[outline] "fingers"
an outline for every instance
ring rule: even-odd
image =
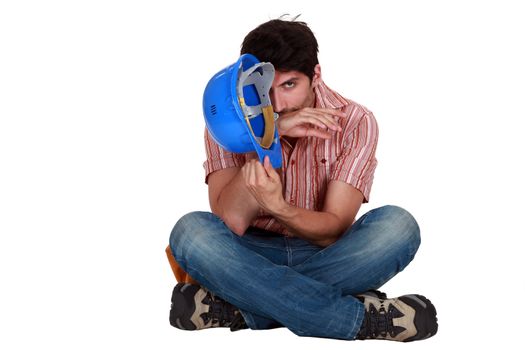
[[[320,111],[327,114],[339,117],[346,117],[346,112],[341,111],[341,110],[329,108],[315,108],[315,110]]]
[[[263,185],[268,175],[267,175],[265,170],[262,165],[259,161],[254,160],[252,161],[253,163],[254,171],[256,179],[256,185]]]
[[[249,188],[255,183],[255,174],[253,164],[251,159],[250,161],[246,162],[244,166],[242,168],[243,176],[245,181],[245,185]]]
[[[309,123],[315,126],[319,127],[323,129],[329,128],[335,131],[340,131],[342,130],[338,123],[334,120],[334,116],[339,117],[344,117],[346,114],[343,112],[336,109],[324,108],[304,108],[297,114],[298,120],[296,121],[303,123]]]
[[[253,188],[259,186],[264,185],[266,180],[268,176],[262,164],[257,159],[253,159],[246,162],[242,169],[244,179],[245,183],[248,188]]]
[[[333,109],[321,108],[317,108],[310,111],[310,116],[313,118],[317,118],[317,120],[322,122],[327,127],[335,131],[341,131],[341,129],[337,122],[333,118],[333,116],[344,117],[346,114],[338,110]]]
[[[346,113],[337,109],[327,108],[304,108],[304,110],[305,110],[316,113],[331,117],[333,116],[338,117],[346,117]]]
[[[326,108],[311,108],[307,107],[283,114],[277,119],[277,127],[280,136],[301,137],[310,136],[314,136],[326,139],[333,137],[333,132],[339,132],[343,129],[339,126],[339,122],[334,119],[337,117],[342,117],[346,116],[346,113],[336,109]]]
[[[270,160],[269,156],[265,156],[264,159],[264,169],[269,177],[274,181],[280,179],[280,175],[277,172],[273,167]]]

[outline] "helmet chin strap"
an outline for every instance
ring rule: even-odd
[[[273,110],[273,106],[269,105],[262,108],[263,116],[265,125],[265,129],[263,137],[260,143],[261,147],[269,149],[274,142],[275,122],[275,114]],[[253,135],[253,130],[252,133]]]
[[[239,74],[237,88],[237,93],[240,105],[242,109],[245,120],[253,137],[257,140],[259,144],[262,148],[269,149],[276,141],[274,137],[275,131],[275,121],[278,116],[274,111],[269,96],[269,92],[275,73],[273,66],[269,63],[262,62],[254,65],[245,71],[239,70]],[[247,105],[245,102],[243,88],[250,85],[254,85],[256,89],[259,98],[260,104],[252,106]],[[264,133],[262,137],[255,135],[250,120],[262,115],[264,122]]]

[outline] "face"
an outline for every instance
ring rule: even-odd
[[[310,81],[309,77],[303,73],[296,71],[289,71],[285,72],[276,70],[275,75],[270,92],[270,96],[275,113],[286,113],[307,107],[313,107],[315,101],[314,88],[319,83],[320,77],[320,65],[315,65],[313,81]]]

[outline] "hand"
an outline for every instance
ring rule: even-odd
[[[263,210],[271,214],[277,212],[285,203],[282,193],[282,185],[280,176],[276,170],[272,167],[269,157],[265,155],[263,164],[256,159],[252,159],[246,162],[241,171],[246,185],[248,189],[257,201]]]
[[[298,110],[280,115],[277,119],[277,125],[279,136],[300,137],[304,137],[313,136],[328,139],[332,136],[330,132],[321,130],[316,128],[326,129],[328,128],[335,131],[341,131],[341,128],[334,119],[333,116],[342,117],[346,115],[344,112],[334,109],[326,108],[303,108]]]

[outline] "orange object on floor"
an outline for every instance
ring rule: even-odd
[[[165,250],[169,263],[177,281],[177,282],[181,282],[193,284],[200,284],[195,280],[185,271],[181,268],[175,259],[171,251],[170,246],[168,246]]]

